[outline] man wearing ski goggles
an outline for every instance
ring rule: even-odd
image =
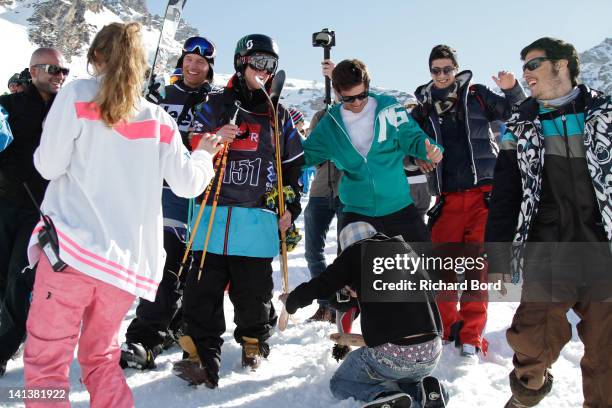
[[[278,59],[271,55],[258,53],[253,55],[244,56],[242,62],[257,71],[265,71],[272,76],[276,71],[278,64]]]
[[[210,59],[215,58],[216,54],[216,49],[214,45],[209,41],[205,38],[201,37],[191,37],[184,43],[183,48],[183,54],[199,54],[205,58]]]

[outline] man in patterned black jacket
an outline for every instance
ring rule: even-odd
[[[585,407],[612,407],[612,341],[612,288],[610,244],[612,237],[612,166],[610,152],[612,141],[612,98],[578,84],[579,62],[575,47],[561,40],[544,37],[522,49],[523,76],[531,90],[531,96],[521,104],[508,122],[495,172],[494,184],[486,232],[490,280],[499,281],[503,274],[513,273],[512,281],[518,281],[519,265],[524,279],[520,303],[507,334],[508,343],[514,352],[514,369],[510,374],[511,397],[505,408],[535,407],[551,390],[553,379],[550,368],[572,336],[571,327],[567,320],[567,312],[571,309],[582,319],[576,328],[584,346],[584,355],[581,361]],[[500,247],[495,242],[512,242],[514,259],[510,262],[510,251]]]

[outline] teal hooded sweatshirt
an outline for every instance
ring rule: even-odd
[[[344,172],[339,188],[339,197],[344,206],[344,211],[375,217],[388,215],[398,211],[413,203],[408,182],[404,172],[403,159],[407,155],[427,160],[425,140],[429,139],[430,143],[443,149],[426,135],[401,104],[394,97],[369,93],[377,101],[372,144],[366,156],[361,155],[352,143],[341,116],[342,104],[335,105],[321,119],[304,143],[305,168],[331,160],[339,170]]]

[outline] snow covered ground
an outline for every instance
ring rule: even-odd
[[[335,331],[333,326],[325,323],[303,323],[317,309],[315,304],[299,311],[284,333],[277,332],[270,340],[272,354],[255,373],[240,367],[240,347],[233,341],[233,308],[226,295],[225,307],[228,332],[224,335],[220,387],[214,391],[201,386],[194,389],[172,374],[172,363],[181,358],[181,351],[176,346],[157,358],[157,370],[142,372],[130,369],[125,371],[129,384],[133,391],[137,407],[163,408],[222,407],[302,408],[323,407],[349,408],[362,406],[360,402],[353,400],[338,401],[331,395],[328,385],[331,376],[338,365],[330,354],[332,344],[327,338]],[[490,343],[489,353],[478,362],[467,362],[451,344],[446,346],[440,363],[435,373],[448,388],[451,395],[450,408],[480,407],[485,408],[502,407],[509,395],[507,374],[512,370],[511,351],[505,341],[505,330],[510,323],[516,307],[516,303],[491,303],[486,336]],[[584,349],[574,329],[572,341],[565,347],[553,370],[555,384],[552,394],[539,406],[543,408],[566,408],[583,406],[579,364]],[[310,278],[304,257],[303,240],[296,250],[289,254],[290,284],[293,287]],[[71,368],[71,399],[74,407],[88,407],[88,393],[79,381],[80,369],[75,359]],[[9,362],[7,374],[0,380],[0,387],[19,387],[23,385],[23,364],[20,358]],[[281,292],[279,266],[275,260],[275,300]],[[121,337],[135,313],[135,305],[124,320]],[[328,261],[332,261],[336,252],[335,244],[326,247]],[[336,230],[333,224],[327,240],[333,244]],[[303,216],[298,219],[298,227],[303,230]],[[574,323],[579,319],[571,312],[569,318]],[[282,305],[276,300],[275,306],[279,311]],[[1,407],[20,406],[24,404],[5,405]]]

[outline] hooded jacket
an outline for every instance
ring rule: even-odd
[[[394,97],[369,93],[377,102],[375,115],[372,144],[366,156],[361,155],[352,143],[341,114],[342,104],[335,105],[321,119],[304,143],[306,167],[317,165],[329,160],[343,173],[339,188],[339,196],[346,212],[353,212],[368,216],[384,216],[398,211],[413,203],[403,167],[403,160],[406,154],[427,160],[425,141],[427,136],[409,115],[404,107]],[[433,146],[434,141],[429,139]]]
[[[510,117],[513,105],[522,101],[526,96],[518,81],[512,89],[503,91],[505,96],[498,95],[485,86],[478,84],[471,85],[472,71],[466,70],[457,74],[459,102],[458,110],[460,121],[465,125],[465,133],[469,150],[469,159],[474,186],[492,181],[499,148],[489,124],[492,120],[506,120]],[[440,118],[431,105],[431,89],[433,85],[433,81],[416,88],[415,95],[420,103],[410,112],[413,117],[431,138],[443,146],[445,145],[444,136],[440,129]],[[428,178],[430,190],[435,196],[446,190],[442,180],[443,167],[447,159],[439,163],[434,172],[428,173]]]

